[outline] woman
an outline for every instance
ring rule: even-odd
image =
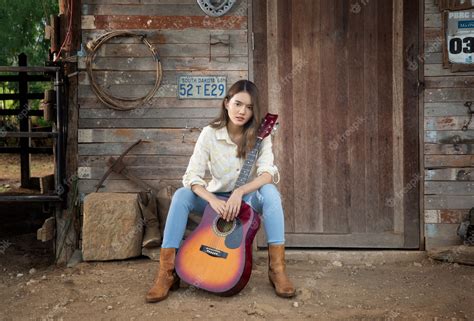
[[[277,295],[284,297],[294,297],[295,289],[286,274],[284,252],[284,219],[280,195],[273,182],[279,174],[274,163],[270,136],[265,138],[260,146],[259,155],[253,170],[253,180],[233,191],[241,168],[248,152],[254,147],[261,118],[258,102],[258,94],[256,86],[248,80],[240,80],[233,85],[224,99],[220,116],[204,128],[197,141],[183,180],[184,187],[177,190],[172,200],[166,223],[160,257],[160,268],[154,284],[145,297],[148,302],[156,302],[166,299],[170,289],[178,289],[179,279],[174,270],[176,249],[178,249],[184,234],[189,213],[194,212],[202,213],[208,204],[227,221],[233,220],[239,212],[242,199],[263,215],[263,222],[267,238],[269,254],[269,278]],[[217,198],[215,193],[231,192],[227,201]],[[208,167],[212,177],[208,184],[203,178]]]

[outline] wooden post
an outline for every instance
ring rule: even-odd
[[[20,112],[17,116],[20,124],[20,132],[29,132],[29,120],[28,113],[29,109],[28,102],[28,85],[27,72],[19,72],[19,90],[20,100],[19,98],[20,109],[19,107]],[[21,162],[20,160],[21,168],[21,187],[26,188],[30,187],[30,157],[29,152],[30,142],[30,138],[26,137],[20,137],[20,147],[21,149],[20,154]],[[27,58],[26,54],[22,53],[18,56],[19,62],[19,67],[27,66]]]

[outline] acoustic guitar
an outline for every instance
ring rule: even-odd
[[[234,295],[243,289],[249,281],[252,268],[252,242],[260,226],[259,214],[242,200],[240,211],[234,220],[227,222],[207,204],[200,223],[184,242],[177,252],[176,261],[176,271],[180,278],[192,286],[224,296]],[[264,138],[270,134],[279,115],[267,114],[262,122],[258,132],[255,146],[248,154],[234,188],[235,189],[245,184],[248,180],[253,166],[257,160],[259,148]],[[217,196],[223,199],[228,199],[225,197]]]

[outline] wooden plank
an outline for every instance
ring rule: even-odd
[[[425,131],[425,143],[431,143],[452,144],[474,144],[474,131]]]
[[[377,54],[380,49],[377,34],[377,12],[383,8],[383,4],[378,1],[368,6],[364,7],[364,20],[363,18],[365,36],[364,41],[364,100],[365,112],[363,117],[365,121],[365,151],[366,167],[365,171],[366,191],[365,199],[366,209],[366,233],[372,233],[379,232],[377,227],[378,215],[379,209],[384,205],[380,203],[378,195],[379,185],[378,175],[380,170],[380,164],[377,157],[379,149],[379,131],[378,122],[379,112],[378,91],[385,89],[378,81],[379,71],[378,69]]]
[[[463,88],[472,88],[474,84],[474,76],[464,76],[460,75],[456,76],[452,75],[453,76],[441,77],[429,77],[425,79],[425,86],[427,89],[440,88],[448,88],[452,89]],[[458,87],[456,88],[450,88],[452,87]]]
[[[99,192],[123,192],[130,193],[137,192],[141,191],[141,188],[132,182],[128,180],[106,180]],[[163,179],[161,180],[145,180],[146,183],[152,186],[158,190],[167,186],[170,185],[177,188],[182,187],[182,181],[177,179],[173,180],[167,180]],[[95,192],[99,180],[80,179],[78,184],[80,191],[86,194],[88,193]]]
[[[426,51],[423,57],[424,57],[424,63],[429,64],[435,64],[442,63],[443,59],[442,53],[440,52],[432,52]],[[430,83],[429,82],[426,86],[427,88],[431,88],[432,84]],[[432,49],[427,49],[430,50]]]
[[[145,96],[153,89],[153,85],[142,85],[138,86],[134,85],[120,85],[108,84],[102,87],[104,90],[115,97],[131,99],[134,98],[141,98]],[[177,85],[166,85],[166,84],[159,87],[154,96],[155,97],[177,97]],[[91,86],[87,85],[79,85],[79,97],[95,97],[96,95]]]
[[[293,114],[290,108],[285,108],[285,106],[292,106],[292,87],[288,84],[279,90],[275,90],[276,80],[282,79],[291,72],[291,38],[292,34],[286,28],[291,25],[289,14],[288,1],[280,0],[278,1],[266,1],[267,9],[267,66],[273,66],[268,68],[267,80],[268,86],[268,112],[279,114],[280,118],[286,121],[281,121],[279,130],[281,134],[276,135],[273,147],[276,161],[282,174],[281,181],[279,185],[280,190],[285,213],[285,227],[286,231],[293,231],[295,227],[294,195],[295,195],[292,159],[294,151],[293,135]],[[265,244],[265,242],[259,240],[259,244]],[[291,85],[291,78],[289,82]]]
[[[320,117],[321,113],[320,99],[316,89],[320,89],[320,79],[318,69],[320,54],[320,25],[311,23],[312,19],[320,19],[320,2],[304,1],[290,2],[291,20],[291,38],[292,46],[288,54],[292,60],[292,70],[283,70],[290,73],[285,77],[280,78],[280,87],[291,86],[292,90],[293,121],[292,125],[293,131],[293,177],[295,194],[293,199],[294,213],[294,231],[302,233],[323,233],[323,223],[321,207],[322,191],[322,184],[320,176],[316,174],[321,165],[321,159],[318,152],[322,144],[315,139],[321,129]],[[308,64],[307,57],[314,59],[314,64]],[[312,195],[308,200],[304,195]],[[301,29],[307,32],[301,33]]]
[[[466,196],[462,195],[425,195],[424,200],[425,205],[425,209],[429,210],[430,209],[469,209],[474,207],[474,195],[470,195]]]
[[[434,169],[429,169],[425,170],[425,181],[440,181],[438,180],[447,181],[474,181],[474,167],[466,167],[464,168],[456,168]]]
[[[443,53],[442,52],[442,43],[441,38],[435,38],[435,40],[425,41],[424,44],[424,55],[427,56],[433,54]]]
[[[423,29],[424,33],[424,37],[423,41],[428,42],[436,42],[441,41],[443,37],[442,28],[425,28]]]
[[[192,129],[143,129],[145,128],[133,129],[122,128],[118,129],[79,129],[77,141],[80,143],[100,143],[133,142],[137,141],[139,139],[146,141],[164,141],[162,142],[171,141],[178,142],[195,143],[200,133],[200,130]]]
[[[425,117],[424,122],[425,126],[425,130],[447,130],[451,131],[456,130],[462,130],[463,126],[468,123],[469,117],[466,115],[465,117],[459,116],[455,116],[433,117]],[[471,122],[467,128],[471,130],[474,129],[474,122]]]
[[[141,108],[138,113],[137,110],[124,111],[120,111],[109,109],[95,109],[89,108],[87,109],[80,109],[79,114],[80,118],[115,119],[128,118],[126,119],[140,118],[169,119],[214,118],[218,116],[220,112],[220,108],[189,108],[185,109],[175,108]]]
[[[206,13],[195,3],[190,4],[184,3],[162,3],[158,4],[152,3],[126,4],[128,3],[118,4],[113,3],[105,4],[100,3],[98,4],[83,4],[81,12],[83,16],[99,16],[103,15],[108,16],[121,16],[125,15],[130,16],[153,16],[159,19],[164,16],[178,16],[182,17],[199,16],[205,17]],[[239,8],[247,5],[247,0],[243,0],[235,4],[226,14],[226,16],[239,16],[246,15],[247,11],[245,10],[239,10]]]
[[[425,64],[424,67],[425,76],[427,77],[436,76],[449,76],[458,75],[469,76],[474,75],[474,71],[466,71],[453,73],[450,69],[444,69],[442,64]]]
[[[455,224],[459,224],[463,221],[468,220],[469,210],[466,209],[462,210],[452,210],[443,209],[439,210],[425,210],[425,223],[430,223],[434,224],[439,223]]]
[[[426,89],[424,95],[426,102],[436,102],[457,101],[470,101],[474,100],[474,93],[472,88],[443,88],[439,89]],[[469,85],[465,87],[470,87]]]
[[[350,197],[350,209],[348,217],[348,223],[352,232],[357,233],[364,233],[367,229],[366,225],[367,219],[366,214],[367,210],[366,195],[367,191],[366,170],[366,140],[365,103],[364,92],[365,86],[364,75],[365,59],[354,59],[347,64],[348,84],[348,95],[350,98],[347,102],[349,123],[356,124],[350,131],[352,135],[348,135],[348,157],[350,177],[349,179],[350,189],[349,193]],[[365,33],[364,14],[350,14],[348,20],[348,41],[347,46],[354,55],[353,57],[364,57],[364,46],[366,42],[365,38],[370,35]],[[318,154],[324,153],[324,145],[318,150]],[[324,122],[320,122],[319,127],[325,126]],[[320,75],[321,81],[324,81],[324,75]],[[324,194],[324,190],[322,187],[320,193]],[[323,178],[318,174],[320,182]]]
[[[160,57],[204,57],[211,58],[211,46],[209,42],[204,44],[159,44],[154,46]],[[104,44],[96,51],[96,57],[146,57],[151,56],[151,52],[148,47],[143,44]],[[234,56],[237,55],[248,56],[248,49],[245,43],[234,43],[230,42],[218,47],[212,46],[212,56],[227,56],[229,53]]]
[[[153,86],[147,85],[135,86],[137,85],[120,85],[110,84],[103,87],[108,93],[116,97],[127,98],[139,98],[143,97],[149,93],[153,88]],[[177,97],[178,87],[177,85],[165,85],[160,86],[153,97]],[[79,85],[79,96],[82,98],[95,97],[96,95],[91,86],[87,85]]]
[[[149,100],[147,105],[138,109],[145,108],[192,108],[209,107],[217,108],[221,106],[222,100],[220,99],[179,99],[175,96],[173,97],[154,97]],[[81,109],[92,108],[98,109],[102,108],[103,109],[108,108],[101,102],[100,102],[96,96],[86,97],[81,97],[81,96],[77,98]]]
[[[184,174],[186,170],[186,165],[182,166],[178,166],[156,167],[148,166],[146,167],[142,166],[136,167],[127,165],[127,169],[130,173],[134,175],[140,179],[147,180],[159,180],[163,179],[174,180],[181,178]],[[78,167],[78,177],[81,179],[101,179],[105,173],[108,169],[108,165],[101,168],[99,167]],[[107,180],[123,180],[124,176],[120,174],[114,173],[112,172],[107,178]]]
[[[194,4],[196,0],[81,0],[82,5],[83,4],[99,4],[103,5],[112,4]]]
[[[187,156],[191,155],[195,144],[190,143],[164,142],[150,142],[145,144],[141,144],[137,146],[128,153],[131,155],[166,155]],[[86,144],[78,144],[78,155],[119,155],[126,150],[130,143],[109,143],[105,144],[99,143],[90,143]]]
[[[425,155],[424,163],[426,168],[432,168],[453,167],[465,167],[474,166],[474,155]]]
[[[456,231],[459,224],[425,224],[426,246],[426,250],[430,250],[437,247],[444,246],[457,245],[461,244],[461,239],[457,236]]]
[[[425,194],[427,195],[431,194],[448,195],[461,195],[472,196],[474,200],[474,182],[464,181],[446,182],[430,181],[426,181],[425,184]]]
[[[210,70],[221,71],[240,70],[248,70],[248,61],[246,56],[230,56],[223,59],[216,57],[212,59],[201,57],[197,58],[189,57],[177,57],[165,59],[161,62],[163,71],[195,71]],[[126,70],[137,71],[149,71],[155,69],[155,62],[152,57],[142,58],[116,58],[112,57],[104,58],[99,57],[94,60],[93,66],[93,70],[118,70],[122,71]],[[85,58],[79,58],[78,64],[78,68],[82,70],[86,70]]]
[[[404,187],[411,186],[412,190],[408,193],[404,194],[404,246],[408,248],[418,248],[420,245],[420,193],[419,184],[420,168],[419,139],[420,135],[419,116],[419,94],[417,85],[419,81],[420,73],[418,69],[415,70],[404,68],[404,86],[405,90],[404,97],[404,147],[403,151],[404,155]],[[408,59],[414,59],[423,50],[419,48],[420,32],[419,28],[420,22],[420,1],[404,0],[404,7],[403,27],[404,33],[404,52],[414,56]]]
[[[424,6],[425,14],[428,13],[433,13],[431,14],[438,13],[439,13],[439,7],[433,2],[435,1],[429,0],[425,0],[424,2]]]
[[[163,30],[147,30],[139,29],[134,31],[145,35],[147,40],[153,45],[162,44],[209,44],[211,37],[229,37],[231,43],[240,43],[242,44],[247,43],[248,37],[248,30],[229,30],[207,29]],[[94,30],[83,30],[82,33],[83,41],[86,42],[97,38],[109,30],[105,30],[98,29]],[[135,43],[141,43],[140,39],[127,37],[117,37],[110,39],[107,43],[111,44],[126,43],[130,44]]]
[[[442,23],[441,22],[441,14],[439,13],[425,13],[424,18],[424,27],[427,28],[441,28]]]
[[[94,71],[93,75],[97,83],[101,86],[108,83],[128,85],[154,85],[156,76],[156,71],[152,70],[148,71],[124,71],[114,70],[112,71]],[[184,72],[180,74],[193,75],[200,75],[198,76],[207,75],[212,76],[217,75],[227,77],[227,87],[239,80],[248,78],[248,71],[244,70],[237,70],[235,71],[197,71]],[[175,71],[164,71],[161,85],[176,85],[179,74]],[[79,74],[79,85],[90,85],[90,79],[85,71],[81,71]]]
[[[428,103],[428,102],[424,104],[425,108],[424,115],[429,117],[438,116],[466,116],[468,110],[466,106],[464,106],[464,102],[447,102],[443,103],[437,102]]]
[[[474,144],[457,144],[459,145],[451,144],[425,144],[425,154],[453,154],[457,155],[468,154],[474,154]]]
[[[403,121],[403,96],[398,96],[398,100],[394,101],[397,97],[394,93],[394,82],[399,81],[403,84],[403,72],[395,75],[395,80],[391,70],[400,67],[403,71],[403,54],[404,16],[403,11],[406,6],[403,2],[396,4],[388,0],[387,3],[379,2],[377,8],[377,63],[378,76],[375,81],[379,83],[378,97],[377,99],[379,107],[376,112],[378,113],[378,153],[379,171],[377,175],[379,191],[377,192],[379,205],[376,230],[381,233],[389,230],[399,234],[404,232],[404,221],[403,198],[395,211],[395,207],[386,206],[386,200],[392,196],[397,189],[394,176],[400,175],[402,178],[405,171],[402,158],[393,154],[404,154],[402,144],[396,144],[394,139],[398,138],[404,141],[406,134],[404,126],[395,127],[399,123],[394,124],[393,119],[395,117]],[[395,169],[394,161],[399,161],[399,171]],[[398,18],[394,17],[394,10],[399,12]],[[398,26],[394,26],[394,18],[397,18]],[[394,40],[399,32],[398,43]],[[403,95],[405,90],[398,93]],[[394,225],[396,219],[397,229]],[[397,63],[394,59],[400,59]],[[347,99],[351,99],[350,95]]]
[[[147,30],[160,29],[166,29],[181,30],[189,28],[214,29],[247,29],[247,16],[223,16],[219,17],[199,16],[161,16],[157,18],[151,15],[95,15],[82,15],[82,29],[129,30],[143,29]]]
[[[344,248],[381,248],[379,249],[388,248],[404,248],[404,240],[402,234],[396,234],[388,232],[383,233],[363,233],[341,234],[291,234],[287,233],[285,236],[287,243],[286,247],[300,247],[331,248],[335,247]]]
[[[128,155],[123,158],[124,165],[125,164],[128,166],[145,166],[159,167],[182,166],[187,166],[189,159],[189,155],[183,156],[177,156],[155,155],[151,156],[147,155]],[[78,159],[78,163],[80,167],[96,167],[103,168],[108,167],[107,162],[110,156],[102,156],[98,155],[92,156],[84,156],[79,155]]]
[[[111,119],[79,119],[79,128],[83,129],[86,128],[202,128],[208,125],[212,119],[207,119]]]

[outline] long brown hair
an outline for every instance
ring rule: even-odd
[[[226,107],[226,102],[229,102],[234,95],[242,92],[246,92],[250,95],[253,106],[253,114],[251,118],[244,126],[242,139],[237,148],[237,157],[241,158],[245,158],[247,154],[254,146],[256,141],[257,131],[260,125],[260,109],[258,103],[258,90],[255,84],[248,80],[239,80],[230,87],[226,96],[222,102],[221,114],[210,123],[210,127],[219,129],[228,125],[229,117]]]

